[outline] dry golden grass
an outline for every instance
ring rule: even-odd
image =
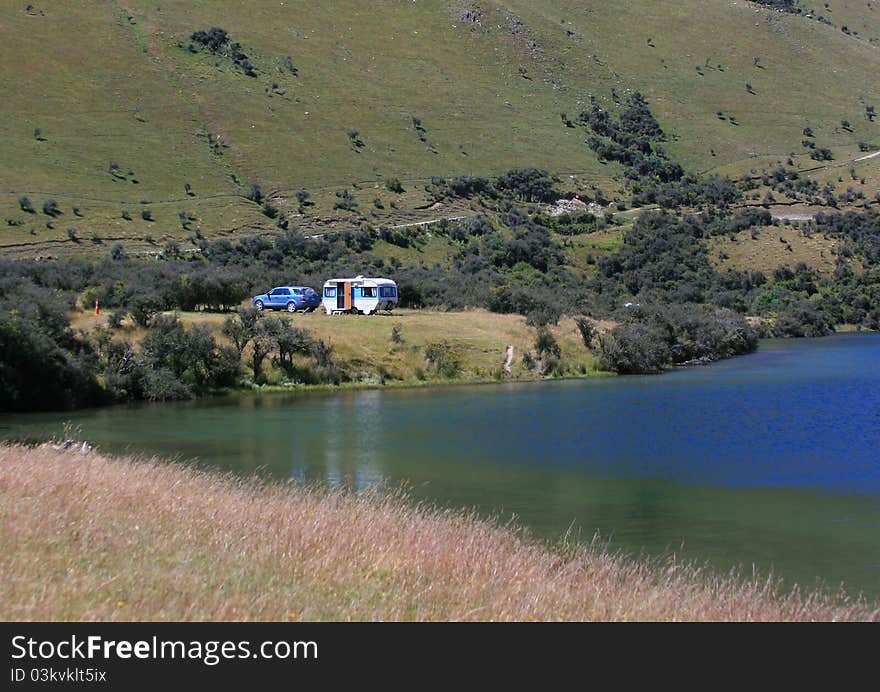
[[[740,232],[732,238],[725,236],[716,236],[709,241],[709,258],[720,269],[759,270],[770,276],[776,268],[782,265],[793,267],[799,262],[803,262],[822,273],[829,273],[834,270],[836,241],[826,238],[821,234],[815,233],[807,237],[794,226],[777,226],[762,227],[757,238],[752,239],[749,231]]]
[[[319,490],[259,483],[153,460],[113,459],[93,453],[0,445],[0,618],[7,620],[750,620],[877,620],[880,610],[864,602],[813,594],[782,594],[775,582],[718,577],[672,560],[651,565],[610,555],[594,546],[550,549],[512,530],[460,513],[410,505],[398,496],[328,494]]]

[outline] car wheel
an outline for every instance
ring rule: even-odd
[[[259,300],[258,300],[254,303],[254,307],[259,311],[261,311],[264,309],[264,305],[263,301]]]
[[[287,311],[290,313],[294,313],[298,310],[297,309],[295,302],[291,301],[287,303]]]

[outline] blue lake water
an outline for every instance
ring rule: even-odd
[[[552,541],[568,533],[589,541],[597,532],[612,548],[651,555],[674,553],[724,571],[736,566],[782,576],[787,584],[838,586],[880,597],[880,334],[850,334],[810,340],[764,341],[757,353],[707,366],[681,369],[658,376],[404,390],[384,390],[226,397],[179,404],[125,406],[68,413],[0,417],[0,436],[19,439],[59,434],[66,420],[102,450],[158,453],[245,473],[257,471],[280,477],[360,486],[405,483],[414,497],[453,507],[470,507],[506,519],[513,515],[533,534]]]

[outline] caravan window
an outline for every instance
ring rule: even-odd
[[[361,293],[362,297],[369,298],[375,298],[375,287],[369,287],[365,286],[361,288]]]
[[[380,298],[392,298],[396,297],[396,288],[393,286],[380,286]]]
[[[336,288],[334,287],[325,287],[324,290],[324,296],[328,298],[335,298],[336,296]]]

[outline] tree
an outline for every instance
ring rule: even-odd
[[[304,329],[293,326],[288,320],[280,320],[280,326],[276,335],[276,339],[278,351],[278,363],[281,368],[290,374],[294,369],[293,357],[298,354],[308,355],[312,353],[314,345],[314,341]]]
[[[251,341],[252,349],[252,369],[254,382],[259,383],[263,381],[262,368],[265,359],[278,347],[278,337],[283,328],[281,321],[278,317],[272,316],[259,319],[256,323]]]
[[[507,191],[523,201],[530,202],[546,202],[553,201],[557,195],[554,186],[553,180],[546,171],[532,167],[520,169],[512,169],[501,175],[495,182],[495,186],[498,190]]]
[[[245,195],[247,199],[254,202],[259,205],[263,203],[263,194],[260,185],[254,182],[251,186],[249,193]]]
[[[256,326],[262,314],[257,308],[247,307],[245,308],[239,308],[234,315],[227,317],[224,321],[222,329],[224,335],[232,341],[240,357],[248,344],[254,337],[256,333]]]
[[[143,327],[147,327],[150,323],[151,319],[160,311],[162,305],[159,299],[156,295],[149,293],[138,293],[132,300],[129,307],[132,318],[137,325]]]
[[[550,356],[557,358],[561,357],[561,350],[557,341],[549,329],[545,325],[537,328],[535,344],[535,350],[540,357],[543,358]]]
[[[576,325],[581,335],[582,340],[586,348],[591,348],[592,342],[596,334],[596,330],[592,322],[588,319],[584,317],[577,317],[575,320]]]
[[[97,382],[91,367],[94,355],[89,344],[77,337],[70,328],[66,312],[68,306],[51,291],[45,291],[30,281],[0,275],[0,410],[13,411],[64,409],[101,403],[105,396]]]

